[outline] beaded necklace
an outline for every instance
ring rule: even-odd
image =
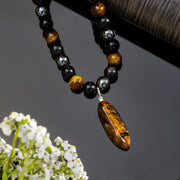
[[[106,7],[100,2],[94,3],[92,6],[90,11],[93,17],[96,18],[96,24],[92,24],[99,29],[100,34],[100,38],[104,45],[106,45],[102,48],[106,51],[108,62],[108,67],[104,71],[104,76],[98,78],[96,83],[89,81],[85,83],[81,76],[75,74],[75,70],[70,64],[69,57],[65,55],[63,47],[59,38],[59,34],[53,28],[53,23],[51,19],[50,8],[50,4],[51,0],[33,0],[33,3],[38,6],[35,11],[39,19],[40,23],[40,27],[43,31],[43,34],[51,53],[52,57],[55,61],[59,70],[61,71],[63,79],[68,82],[70,87],[73,92],[78,93],[84,91],[84,96],[90,99],[94,98],[98,94],[99,105],[98,106],[98,115],[103,127],[109,138],[116,146],[125,151],[129,150],[130,144],[130,139],[128,131],[125,124],[122,119],[117,110],[109,103],[103,100],[101,93],[107,93],[110,88],[110,84],[115,82],[117,80],[118,70],[121,65],[122,61],[122,57],[118,51],[119,47],[119,43],[115,38],[114,40],[115,32],[111,28],[111,22],[109,18],[105,15],[106,11]]]

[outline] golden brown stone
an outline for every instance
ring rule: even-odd
[[[101,122],[108,136],[113,143],[118,147],[125,151],[129,150],[130,144],[130,139],[128,131],[125,124],[121,118],[121,117],[115,108],[109,103],[105,101],[100,101],[98,107],[98,115]]]
[[[55,31],[54,30],[47,32],[45,35],[45,39],[48,44],[55,42],[59,37],[59,34]]]
[[[102,17],[105,13],[106,11],[106,7],[104,6],[105,5],[100,2],[99,2],[97,3],[96,4],[92,6],[91,10],[91,14],[96,17]]]
[[[108,55],[108,61],[109,65],[114,66],[119,66],[122,61],[122,56],[117,52],[118,53],[113,53]]]
[[[82,78],[82,77],[76,75],[72,77],[69,82],[70,88],[74,91],[78,91],[82,89],[84,84],[84,82]]]

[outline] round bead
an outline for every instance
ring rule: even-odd
[[[105,5],[100,2],[99,2],[97,3],[96,4],[92,6],[91,10],[91,14],[96,17],[100,17],[104,15],[106,11],[106,7],[104,6]]]
[[[61,68],[67,66],[69,63],[69,58],[65,55],[60,55],[56,60],[57,65]]]
[[[92,99],[92,98],[96,97],[97,93],[97,88],[95,84],[96,83],[94,83],[90,81],[88,83],[87,81],[84,85],[84,93],[85,97],[90,98],[88,99]]]
[[[105,46],[107,51],[110,53],[114,53],[117,52],[120,46],[118,41],[115,39],[112,40],[107,42],[106,42]]]
[[[44,5],[42,6],[49,4],[50,2],[50,0],[32,0],[34,4],[39,5],[37,6],[41,6]]]
[[[118,78],[118,74],[116,68],[114,67],[108,67],[104,70],[104,74],[110,81],[110,83],[114,83],[117,79]]]
[[[110,40],[114,38],[115,34],[113,30],[109,29],[101,32],[101,36],[103,40]]]
[[[105,93],[108,92],[109,88],[110,90],[110,82],[108,78],[106,77],[101,77],[97,80],[96,84],[98,88],[99,86],[99,88],[101,92],[101,93]]]
[[[51,43],[55,42],[59,37],[59,34],[54,30],[52,30],[45,33],[45,38],[46,42],[50,44]]]
[[[46,8],[44,7],[37,7],[35,13],[36,11],[36,15],[39,17],[43,17],[47,16],[48,12]]]
[[[108,29],[111,25],[111,22],[109,18],[105,16],[103,17],[102,18],[97,20],[96,22],[99,28],[103,29],[104,30]]]
[[[115,53],[109,54],[108,57],[108,64],[111,66],[119,66],[121,64],[122,60],[122,56],[117,52]]]
[[[75,71],[73,67],[69,65],[69,66],[66,67],[62,69],[62,74],[63,78],[66,82],[70,82],[68,81],[75,75]]]
[[[64,52],[62,45],[58,43],[56,43],[51,46],[50,47],[50,51],[53,56],[55,56],[63,54]]]
[[[42,18],[44,19],[40,19],[40,25],[41,29],[46,31],[52,29],[53,25],[53,23],[51,19],[52,18]]]
[[[82,89],[84,84],[84,82],[82,78],[82,77],[76,75],[72,77],[69,82],[70,88],[74,91],[78,91]]]

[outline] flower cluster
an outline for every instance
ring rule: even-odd
[[[50,134],[48,133],[46,128],[42,126],[38,126],[35,119],[31,119],[30,115],[25,116],[21,113],[12,112],[9,117],[5,117],[3,121],[0,123],[0,127],[5,135],[10,136],[14,130],[14,136],[12,146],[8,145],[1,137],[0,140],[0,179],[5,180],[11,179],[14,180],[20,180],[24,179],[33,180],[87,180],[88,177],[84,169],[83,165],[76,152],[76,147],[69,144],[68,141],[65,141],[58,137],[55,140],[56,146],[52,144],[50,138]]]

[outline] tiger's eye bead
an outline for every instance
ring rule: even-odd
[[[99,86],[99,88],[101,92],[101,93],[105,93],[109,91],[110,87],[110,82],[108,78],[106,77],[101,77],[97,80],[96,84],[98,88]]]
[[[105,78],[106,76],[110,81],[110,83],[114,83],[116,81],[118,77],[118,75],[117,71],[115,67],[107,67],[104,71]]]
[[[69,58],[65,55],[60,55],[60,56],[56,58],[56,62],[59,68],[60,67],[61,68],[67,66],[69,63]]]
[[[37,16],[40,17],[44,17],[48,15],[48,10],[44,7],[37,7],[35,11]]]
[[[56,43],[51,46],[50,47],[50,51],[53,56],[55,56],[63,54],[64,52],[62,45],[58,44],[60,43]]]
[[[110,29],[106,30],[101,32],[101,36],[103,40],[108,40],[106,41],[113,39],[115,35],[114,31]]]
[[[90,81],[88,83],[87,81],[84,85],[84,93],[85,97],[90,98],[88,99],[92,99],[92,98],[96,97],[97,93],[97,88],[95,84],[96,83],[94,83]]]
[[[84,84],[84,82],[82,78],[82,77],[76,75],[72,77],[69,82],[70,88],[74,91],[78,91],[82,89]]]
[[[112,40],[107,42],[106,42],[105,46],[107,51],[110,53],[114,53],[117,52],[120,46],[118,41],[115,39]]]
[[[52,29],[53,25],[53,23],[51,19],[52,18],[42,18],[44,19],[40,19],[40,25],[41,29],[46,31]]]
[[[75,75],[75,71],[73,67],[69,65],[69,66],[66,67],[62,69],[62,74],[64,81],[69,82],[70,79]]]
[[[111,26],[111,22],[109,18],[105,16],[103,17],[102,18],[97,20],[96,22],[98,27],[101,29],[105,30],[109,28]]]
[[[51,43],[55,42],[59,37],[59,34],[54,30],[52,30],[45,33],[45,38],[46,42],[50,44]]]
[[[109,54],[108,57],[108,64],[111,66],[119,66],[121,64],[122,60],[122,56],[117,52],[115,53]]]
[[[96,17],[100,17],[104,15],[106,11],[106,7],[104,6],[105,5],[100,2],[99,2],[97,3],[96,4],[92,6],[91,10],[91,14]]]

